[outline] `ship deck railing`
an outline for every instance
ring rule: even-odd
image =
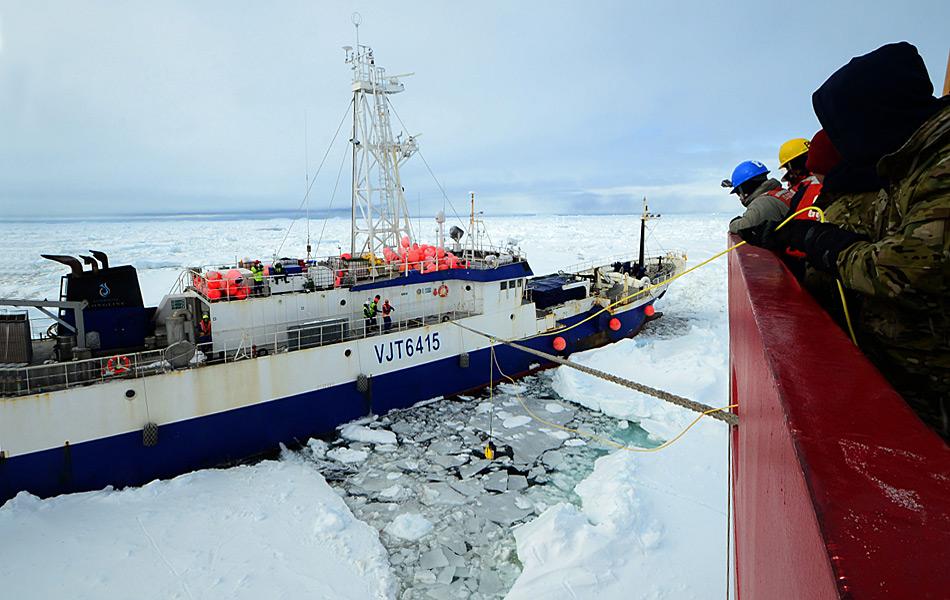
[[[256,285],[251,275],[247,275],[241,285],[246,291],[236,294],[228,291],[227,286],[223,287],[219,298],[211,298],[208,293],[209,286],[206,274],[211,271],[226,272],[232,269],[248,268],[240,264],[236,266],[215,266],[209,265],[184,269],[170,289],[170,294],[179,294],[189,291],[194,291],[210,302],[236,300],[294,291],[312,291],[351,287],[383,281],[393,281],[415,272],[425,272],[427,261],[385,263],[378,259],[344,259],[340,257],[330,257],[310,262],[305,272],[264,275],[260,283]],[[526,262],[526,257],[522,253],[511,254],[511,250],[484,245],[474,256],[467,254],[458,257],[468,270],[489,270],[505,264]],[[437,270],[452,271],[446,258],[434,260]],[[309,270],[322,267],[329,270],[329,274],[324,270],[322,277],[314,278]],[[501,259],[497,257],[510,257],[510,259]],[[290,289],[284,284],[291,283]]]
[[[297,322],[228,331],[225,335],[237,332],[240,337],[223,343],[215,343],[213,330],[210,341],[199,341],[195,346],[195,356],[184,365],[173,366],[174,358],[170,353],[171,345],[158,349],[120,353],[81,360],[76,360],[37,365],[7,364],[0,365],[0,397],[23,396],[98,384],[116,380],[141,378],[176,370],[200,368],[335,344],[392,333],[415,330],[427,326],[477,315],[482,312],[476,302],[461,308],[443,311],[437,309],[426,312],[412,311],[408,305],[397,308],[393,315],[391,328],[386,330],[381,313],[375,325],[368,325],[364,318],[347,315],[317,323]]]
[[[628,262],[632,264],[638,262],[639,258],[638,254],[634,253],[624,253],[611,256],[602,257],[570,265],[559,270],[559,272],[566,273],[579,273],[592,270],[599,267],[609,266],[618,263],[624,263]],[[645,256],[644,261],[648,264],[655,262],[662,262],[663,259],[671,259],[685,257],[684,253],[676,251],[670,251],[663,254],[658,254]]]

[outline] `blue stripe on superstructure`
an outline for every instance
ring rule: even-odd
[[[168,478],[187,471],[221,465],[277,449],[280,443],[305,442],[310,436],[331,432],[339,425],[364,416],[370,412],[370,406],[353,382],[174,423],[159,425],[157,446],[145,447],[139,431],[0,460],[0,504],[22,490],[44,497],[70,492],[100,489],[108,485],[120,487],[143,484],[157,478]],[[447,396],[483,387],[489,380],[490,351],[486,348],[469,353],[470,367],[460,368],[458,355],[371,378],[372,412],[380,414],[438,396]],[[607,331],[611,342],[638,332],[645,320],[642,306],[616,315],[603,314],[566,332],[547,334],[520,342],[535,349],[553,352],[551,340],[559,335],[565,338],[568,346],[562,355],[571,354],[585,338],[599,332]],[[499,345],[495,350],[499,363],[507,375],[522,374],[551,364],[509,346]],[[610,332],[607,323],[611,317],[619,318],[623,326],[616,332]],[[560,322],[566,325],[574,324],[592,314],[587,312]],[[497,370],[493,380],[499,381]]]
[[[491,269],[452,269],[430,273],[421,273],[417,271],[411,271],[399,277],[353,286],[350,290],[355,291],[369,290],[439,281],[458,280],[484,282],[505,280],[532,276],[533,272],[527,262],[514,262]]]

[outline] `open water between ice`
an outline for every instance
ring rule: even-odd
[[[640,426],[564,401],[551,388],[551,373],[543,373],[497,387],[491,403],[487,391],[476,397],[440,399],[343,428],[343,435],[329,443],[315,439],[300,453],[317,464],[323,476],[343,498],[356,517],[378,529],[400,587],[399,598],[461,598],[486,599],[503,598],[521,572],[512,528],[536,517],[549,506],[560,502],[581,503],[573,488],[593,471],[594,461],[608,453],[602,443],[536,422],[527,415],[517,396],[537,415],[556,424],[635,446],[649,447],[657,444]],[[490,426],[499,453],[492,462],[485,460],[481,454]]]

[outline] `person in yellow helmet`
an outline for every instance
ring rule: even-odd
[[[204,312],[198,324],[198,343],[201,344],[206,343],[211,341],[212,327],[209,314]]]
[[[804,138],[794,138],[783,143],[779,150],[779,158],[780,168],[785,170],[782,180],[788,185],[788,189],[793,195],[790,205],[789,215],[814,204],[821,191],[822,185],[820,179],[810,172],[807,166],[811,141]],[[819,220],[818,211],[809,211],[797,215],[795,219],[808,220]]]
[[[779,168],[786,170],[781,180],[786,183],[790,191],[801,181],[810,175],[806,167],[807,158],[810,144],[810,140],[803,138],[794,138],[785,142],[780,146],[778,155],[779,161]]]

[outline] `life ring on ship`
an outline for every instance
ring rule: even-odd
[[[117,355],[109,358],[103,371],[103,375],[107,375],[122,374],[128,372],[131,366],[131,360],[125,355]]]
[[[449,291],[448,287],[444,284],[443,284],[438,288],[437,292],[439,296],[444,298],[448,295]]]

